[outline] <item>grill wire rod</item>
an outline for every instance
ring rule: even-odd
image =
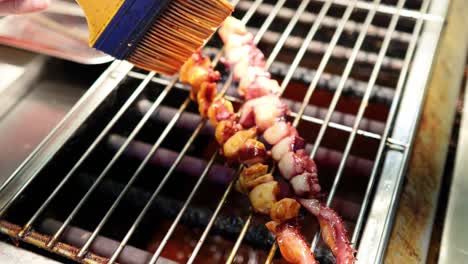
[[[379,74],[381,65],[391,41],[391,36],[395,29],[398,22],[399,16],[399,11],[403,6],[406,0],[399,0],[397,6],[398,10],[392,17],[378,57],[376,65],[375,65],[370,78],[366,92],[359,107],[358,113],[353,128],[353,130],[349,138],[340,164],[337,172],[331,189],[327,197],[326,206],[330,206],[332,202],[345,167],[346,162],[349,155],[355,139],[357,130],[367,108],[370,95],[377,79]],[[320,234],[319,231],[315,236],[311,246],[312,251],[316,248]],[[376,161],[377,164],[380,161]]]
[[[381,162],[386,144],[386,139],[388,139],[393,123],[395,119],[401,96],[402,96],[404,85],[409,69],[410,63],[416,49],[417,41],[422,29],[423,21],[422,17],[419,17],[416,23],[404,62],[403,68],[396,87],[395,98],[391,106],[385,129],[382,135],[382,139],[377,152],[376,158],[365,194],[359,214],[353,233],[351,241],[352,245],[357,245],[360,232],[365,221],[365,214],[371,199],[371,195],[377,176],[378,169]],[[430,0],[424,0],[420,12],[425,14],[429,8]],[[407,146],[400,150],[407,152],[408,148]]]

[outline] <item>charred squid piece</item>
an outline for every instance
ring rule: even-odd
[[[269,215],[272,207],[278,201],[277,199],[280,194],[280,188],[278,182],[274,181],[263,183],[258,185],[254,188],[252,190],[249,194],[249,198],[252,205],[254,211],[260,214]]]
[[[277,81],[272,79],[262,76],[256,78],[245,91],[245,95],[244,96],[246,100],[250,100],[271,94],[275,94],[275,95],[279,93],[280,87]]]
[[[254,164],[264,162],[267,158],[267,152],[264,144],[261,142],[255,139],[247,139],[244,144],[239,151],[238,159],[239,163],[249,166]]]
[[[228,37],[232,35],[243,35],[248,34],[248,32],[244,24],[239,20],[231,16],[229,16],[223,23],[223,25],[219,28],[218,33],[222,39],[224,43],[228,42],[227,36]]]
[[[276,201],[280,191],[278,182],[274,181],[272,174],[267,174],[268,166],[260,163],[258,163],[243,169],[236,184],[236,189],[244,193],[248,193],[255,211],[264,214],[269,214],[274,221],[281,223],[297,217],[299,213],[300,205],[295,199],[288,198],[284,198],[280,201]]]
[[[305,172],[313,173],[317,177],[317,170],[315,162],[309,157],[303,149],[293,152],[288,152],[284,154],[278,164],[279,169],[281,174],[285,179],[290,180],[294,177]]]
[[[209,73],[209,69],[202,67],[195,67],[191,72],[189,77],[187,77],[187,83],[190,83],[192,88],[190,92],[190,98],[194,101],[198,100],[197,99],[196,95],[197,95],[200,88],[203,83],[207,82]]]
[[[298,217],[301,206],[295,199],[289,198],[283,198],[283,199],[273,204],[273,205],[270,212],[270,218],[274,221],[280,223],[282,223]]]
[[[289,146],[289,145],[282,146],[281,142],[294,142],[287,137],[275,146],[272,151],[277,159],[278,155],[283,155],[278,163],[278,167],[282,176],[289,181],[296,195],[303,197],[315,198],[321,193],[321,188],[319,183],[317,169],[314,161],[306,154],[305,150],[301,149],[293,152],[294,145]],[[285,151],[283,150],[289,147],[292,151]],[[280,150],[275,150],[275,148],[280,148]]]
[[[298,132],[297,132],[296,128],[292,127],[290,123],[285,121],[281,121],[276,123],[271,127],[269,128],[264,132],[263,137],[267,143],[271,145],[275,145],[280,141],[286,137],[291,136],[298,136]]]
[[[265,69],[265,59],[264,55],[255,45],[252,40],[249,42],[244,44],[244,46],[238,46],[242,43],[236,43],[232,45],[230,42],[226,43],[227,50],[231,46],[236,46],[233,50],[227,53],[227,61],[229,62],[228,66],[233,66],[233,80],[240,81],[248,75],[252,68],[263,69],[264,73],[259,75],[264,77],[266,81],[271,81],[271,77],[266,78],[265,74],[269,74]],[[279,90],[279,86],[276,82],[276,86],[271,87],[267,85],[263,87],[266,90],[268,94],[272,93],[273,89],[276,88]],[[239,38],[244,38],[251,35],[250,34],[243,36],[236,37]],[[251,99],[256,97],[248,97]],[[233,37],[229,40],[231,41]],[[256,77],[253,79],[257,79]]]
[[[265,68],[266,64],[265,56],[263,52],[252,42],[247,43],[252,47],[250,51],[249,58],[249,67],[261,67]],[[266,68],[265,71],[266,72],[267,72]]]
[[[317,174],[316,173],[304,172],[303,174],[297,175],[290,180],[291,185],[296,195],[300,196],[301,197],[308,197],[312,198],[317,196],[321,191],[321,187],[319,183]]]
[[[246,46],[250,46],[253,42],[253,38],[254,38],[252,34],[248,32],[247,32],[243,34],[230,34],[226,36],[225,46],[226,52],[227,53],[236,49],[237,48]],[[245,57],[249,57],[247,56],[242,56]],[[230,60],[228,61],[232,61],[234,60]]]
[[[246,143],[248,139],[253,139],[256,137],[257,133],[257,129],[255,127],[247,130],[241,130],[237,132],[226,141],[223,146],[223,154],[227,159],[237,161],[239,157],[239,152],[245,147],[245,143]]]
[[[267,228],[276,236],[276,240],[278,244],[279,248],[284,259],[290,263],[311,264],[318,264],[313,253],[310,250],[309,246],[300,232],[297,225],[289,222],[281,223],[271,221],[266,224]]]
[[[242,73],[241,77],[239,82],[238,93],[248,101],[260,97],[275,94],[273,95],[279,94],[280,88],[279,84],[276,80],[272,79],[270,73],[266,72],[263,68],[255,66],[250,66],[246,72]]]
[[[281,160],[283,156],[287,153],[294,152],[298,150],[303,150],[305,146],[305,142],[303,138],[297,135],[292,135],[285,138],[284,138],[275,145],[273,147],[271,150],[271,155],[274,160],[279,161]]]
[[[207,57],[202,55],[200,51],[194,53],[190,59],[183,65],[180,71],[179,78],[181,82],[187,83],[191,85],[191,89],[190,96],[192,100],[197,101],[197,95],[203,83],[213,83],[217,82],[220,78],[220,73],[212,68],[211,64],[211,60]]]
[[[242,127],[242,126],[238,124],[235,120],[225,120],[218,123],[215,130],[215,137],[218,143],[222,146],[226,143],[226,141],[243,128]]]
[[[239,86],[238,90],[239,94],[247,100],[251,100],[260,97],[273,94],[279,94],[280,87],[277,81],[272,79],[270,74],[266,69],[265,57],[262,51],[257,47],[253,41],[253,35],[247,31],[241,21],[232,18],[227,20],[218,32],[225,44],[226,52],[226,61],[228,66],[234,68],[232,69],[234,80],[239,81]]]
[[[238,81],[243,77],[241,76],[245,76],[249,70],[249,59],[248,54],[250,54],[251,48],[251,46],[244,46],[237,48],[231,52],[230,51],[231,57],[236,56],[235,60],[235,64],[231,64],[227,66],[232,67],[233,76],[233,80]],[[228,55],[228,60],[230,60],[229,56]]]
[[[263,132],[277,123],[283,119],[287,113],[288,108],[280,99],[277,95],[267,95],[251,100],[247,101],[243,106],[241,110],[240,124],[245,128],[249,128],[255,126],[259,129],[259,132]]]
[[[229,62],[227,66],[244,65],[248,66],[249,60],[249,55],[253,46],[253,35],[249,33],[243,35],[233,34],[227,36],[227,40],[225,46],[226,53],[225,53],[227,61]],[[239,75],[233,71],[233,76],[235,80],[240,80],[238,79],[243,75]]]
[[[267,89],[259,89],[253,94],[247,94],[252,90],[252,86],[256,83],[258,79],[263,78],[270,79],[271,77],[270,73],[265,71],[264,67],[250,67],[246,75],[241,77],[239,83],[238,87],[238,91],[239,95],[243,97],[247,100],[249,100],[266,95],[270,94],[270,91]],[[257,88],[261,88],[264,86],[257,85],[256,89]]]
[[[227,120],[232,120],[236,119],[233,106],[231,102],[221,97],[217,97],[219,98],[215,98],[211,105],[209,106],[207,115],[213,127],[217,126],[219,122]]]
[[[179,79],[181,82],[193,84],[189,81],[192,79],[192,73],[197,69],[201,68],[206,69],[207,73],[210,67],[210,63],[211,63],[209,58],[202,55],[201,52],[202,51],[198,51],[193,54],[181,68],[179,74]]]
[[[234,80],[237,81],[247,72],[250,61],[250,55],[253,49],[257,48],[253,44],[253,35],[250,33],[241,35],[237,34],[232,34],[226,37],[227,39],[225,43],[225,56],[227,64],[226,67],[232,67],[233,77]]]
[[[356,259],[354,255],[355,252],[351,246],[344,225],[343,221],[334,210],[323,205],[318,200],[312,199],[300,199],[300,203],[311,213],[317,217],[322,231],[322,238],[331,250],[336,259],[336,264],[350,264],[355,263]]]
[[[205,82],[201,84],[200,89],[197,94],[197,100],[199,108],[199,112],[202,117],[207,117],[209,107],[210,107],[214,100],[217,94],[217,83]]]
[[[260,184],[270,182],[275,180],[272,175],[268,174],[268,166],[261,163],[257,163],[251,166],[243,168],[242,172],[240,173],[239,178],[236,183],[236,188],[239,192],[247,194],[249,192],[255,187]]]

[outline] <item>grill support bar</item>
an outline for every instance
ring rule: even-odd
[[[403,151],[409,145],[391,137],[387,137],[386,142],[387,146],[396,150]],[[371,139],[380,141],[382,139],[381,135],[367,130],[359,129],[357,132],[358,135]],[[327,126],[348,133],[352,132],[352,127],[334,122],[330,121]],[[325,121],[319,118],[307,115],[303,115],[299,118],[303,121],[315,124],[323,125]],[[155,77],[151,80],[158,84],[166,85],[170,82],[167,80],[159,77]],[[144,79],[146,75],[139,73],[133,71],[128,74],[133,78],[140,79]],[[236,97],[225,95],[224,97],[230,101],[238,103],[243,103],[243,101]],[[178,89],[190,92],[190,88],[183,84],[178,83],[174,85]],[[294,118],[298,116],[298,113],[293,111],[289,113],[289,116],[294,117]]]

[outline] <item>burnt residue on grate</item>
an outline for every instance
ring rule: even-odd
[[[220,215],[214,225],[212,231],[214,235],[220,235],[228,239],[235,239],[245,223],[245,220],[237,216]],[[193,206],[188,208],[181,220],[182,223],[190,228],[204,228],[208,223],[210,218],[213,213],[210,208]],[[251,225],[245,238],[245,242],[255,247],[266,249],[273,244],[274,238],[264,225]],[[166,197],[161,196],[153,203],[151,209],[153,215],[157,215],[169,219],[174,219],[182,207],[182,202]],[[151,194],[146,190],[139,188],[131,188],[122,204],[129,207],[135,206],[140,207],[144,205],[144,202],[148,200]],[[107,180],[102,183],[97,191],[103,199],[114,200],[124,188],[123,184],[111,180]],[[88,175],[80,175],[75,184],[80,188],[89,188],[95,180],[95,177]]]

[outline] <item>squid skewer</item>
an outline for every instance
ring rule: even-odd
[[[321,189],[318,180],[317,170],[314,162],[306,153],[304,149],[304,141],[298,134],[295,128],[284,121],[288,109],[281,103],[278,83],[272,79],[265,66],[264,57],[261,51],[256,47],[241,21],[229,17],[218,32],[225,44],[228,64],[233,68],[234,78],[239,81],[239,95],[244,96],[247,101],[242,108],[240,121],[241,125],[247,128],[255,125],[263,134],[265,141],[272,146],[271,151],[272,158],[278,162],[278,167],[281,175],[290,182],[296,194],[301,197],[316,198]],[[323,230],[322,237],[334,254],[338,263],[355,263],[354,252],[349,242],[342,220],[333,210],[322,205],[316,199],[307,201],[307,209],[318,218],[320,225]],[[289,245],[279,243],[280,250],[284,253]],[[272,233],[277,228],[271,228]],[[275,222],[269,226],[276,226]]]
[[[182,68],[180,74],[180,80],[191,85],[191,98],[198,102],[201,116],[208,118],[216,130],[216,139],[221,146],[221,153],[229,160],[239,162],[249,166],[245,167],[239,177],[238,186],[248,193],[253,207],[257,213],[269,215],[276,221],[270,223],[269,228],[273,228],[273,223],[283,223],[284,225],[275,225],[273,232],[277,235],[279,245],[285,244],[283,255],[288,262],[311,264],[317,263],[313,254],[309,249],[304,238],[300,233],[297,225],[293,224],[299,213],[300,205],[295,199],[285,198],[278,201],[279,191],[279,184],[271,174],[267,174],[268,166],[261,163],[268,159],[264,144],[255,139],[257,135],[257,128],[244,129],[239,122],[239,116],[234,113],[232,103],[217,94],[216,83],[219,79],[219,73],[215,72],[211,65],[209,58],[205,57],[200,53],[196,53]]]
[[[213,70],[209,60],[200,53],[194,54],[191,60],[185,64],[181,71],[180,80],[192,85],[191,98],[198,102],[200,115],[208,117],[212,125],[216,127],[216,139],[222,147],[222,154],[229,160],[248,165],[241,174],[237,183],[238,189],[248,194],[254,210],[258,213],[269,215],[274,220],[266,225],[276,234],[282,255],[289,261],[296,263],[316,263],[304,239],[291,223],[297,218],[300,206],[296,200],[285,198],[278,202],[279,186],[271,174],[267,174],[268,166],[262,164],[268,157],[265,145],[256,138],[263,133],[265,141],[273,147],[269,154],[277,161],[280,172],[284,178],[290,181],[297,195],[304,197],[315,197],[320,191],[315,163],[304,152],[304,141],[290,124],[284,121],[288,110],[287,106],[281,102],[279,85],[266,70],[263,53],[253,43],[252,36],[239,21],[232,18],[227,20],[219,32],[226,45],[227,62],[233,67],[234,78],[239,81],[239,93],[247,100],[242,108],[240,117],[234,113],[232,104],[221,96],[217,96],[216,83],[219,79],[219,73]],[[334,236],[323,237],[334,253],[338,254],[343,251],[333,250]],[[354,255],[341,257],[335,255],[338,259],[347,259],[349,264],[354,262]],[[327,223],[327,219],[319,219],[320,223]],[[346,233],[343,237],[347,240]]]

